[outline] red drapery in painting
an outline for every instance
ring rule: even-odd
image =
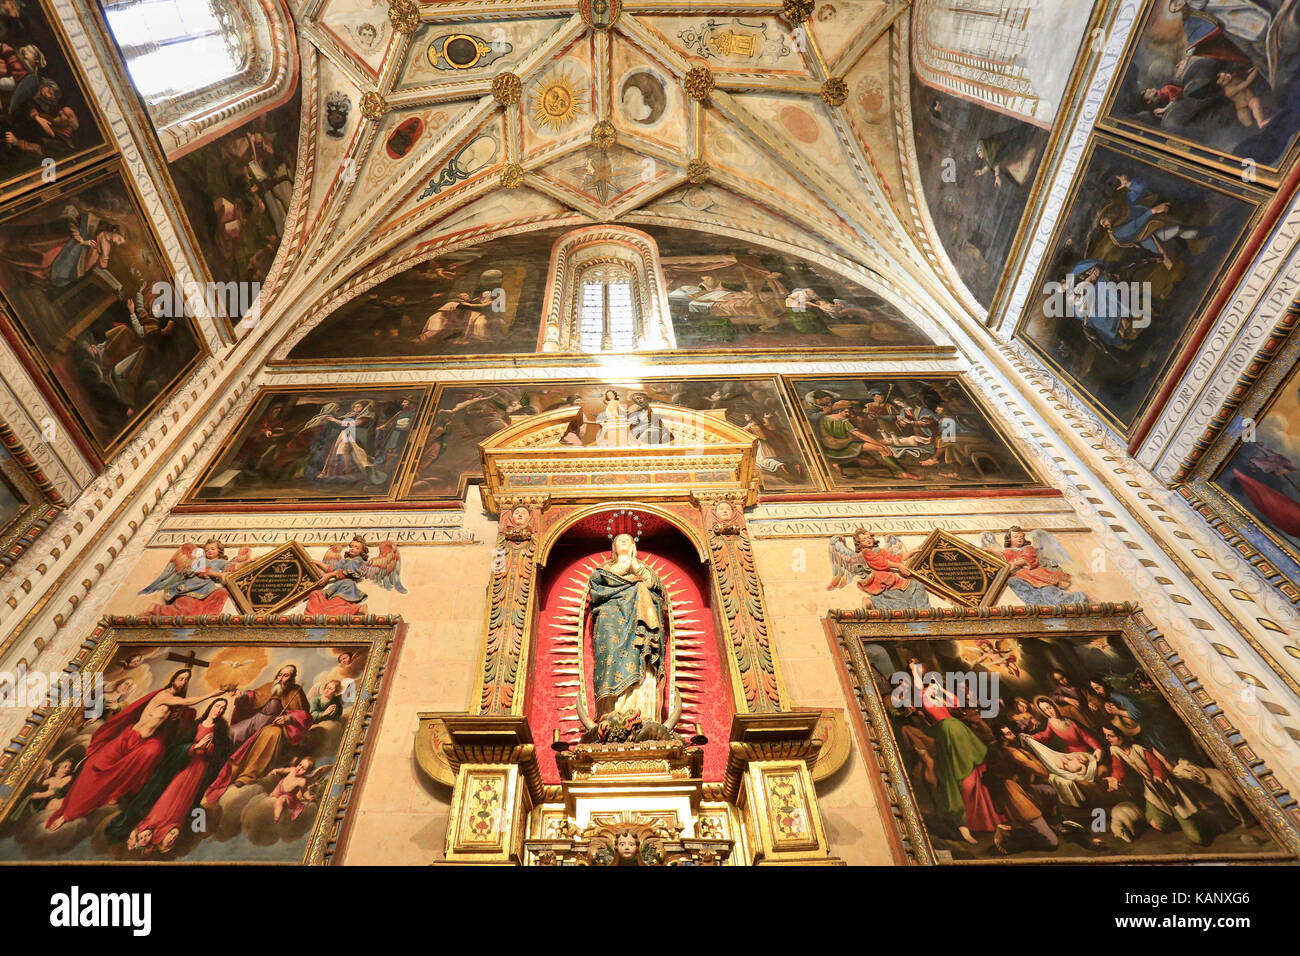
[[[677,640],[698,643],[678,648],[698,652],[699,657],[680,656],[676,664],[685,707],[676,731],[688,740],[698,729],[711,740],[705,747],[704,780],[721,781],[725,767],[727,741],[732,711],[725,666],[716,635],[708,572],[685,537],[666,530],[643,538],[638,544],[638,556],[656,570],[672,595]],[[575,636],[574,621],[591,569],[610,557],[608,540],[577,535],[573,541],[563,539],[554,547],[538,581],[538,618],[534,638],[525,712],[535,739],[543,778],[548,783],[559,782],[558,771],[550,744],[558,727],[563,739],[576,744],[582,735],[575,704],[578,676],[557,665],[568,646],[563,639]],[[583,643],[588,709],[595,713],[591,677],[593,670],[589,622]]]

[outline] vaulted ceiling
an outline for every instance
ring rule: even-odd
[[[906,58],[909,4],[895,0],[863,0],[687,3],[550,0],[431,2],[372,0],[308,0],[299,12],[299,33],[311,46],[304,60],[303,207],[285,243],[286,268],[272,293],[299,321],[310,320],[341,288],[430,256],[447,245],[496,233],[596,221],[677,224],[779,239],[833,253],[876,274],[881,289],[955,313],[971,311],[926,246],[908,139],[900,140],[908,109]]]

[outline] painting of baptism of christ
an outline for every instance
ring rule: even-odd
[[[956,378],[879,377],[867,379],[819,378],[793,378],[786,380],[832,488],[869,490],[882,489],[931,490],[961,487],[986,487],[1035,484],[1032,474],[991,422],[972,394]]]
[[[1120,636],[1002,637],[992,634],[982,638],[871,641],[857,636],[874,686],[907,779],[902,782],[913,798],[939,862],[1045,861],[1090,862],[1192,858],[1227,859],[1278,855],[1281,850],[1231,776],[1209,754]],[[973,681],[944,683],[944,674],[973,675]]]
[[[379,500],[391,495],[403,466],[403,457],[428,390],[420,386],[392,388],[267,389],[259,398],[226,447],[199,482],[188,501],[194,503],[302,501]]]
[[[724,414],[726,420],[757,438],[756,458],[762,491],[769,494],[814,490],[818,487],[774,378],[702,381],[643,381],[638,383],[540,382],[509,385],[479,384],[444,388],[439,394],[418,458],[406,498],[455,500],[464,495],[465,483],[482,475],[478,443],[510,424],[516,417],[544,413],[565,405],[574,408],[574,419],[562,443],[567,446],[600,445],[607,442],[606,422],[626,420],[630,445],[671,444],[674,438],[670,431],[657,425],[649,408],[653,401]]]
[[[103,460],[124,442],[134,428],[171,390],[202,354],[191,319],[155,315],[154,306],[160,288],[171,280],[163,255],[117,163],[82,176],[61,179],[54,189],[15,204],[0,223],[0,288],[7,310],[3,330],[38,378],[46,382],[67,417],[78,423],[94,454]]]
[[[1147,5],[1145,16],[1134,34],[1102,120],[1104,125],[1207,161],[1235,175],[1251,174],[1263,181],[1276,182],[1294,156],[1300,128],[1300,5],[1291,0],[1264,0],[1260,2],[1189,0],[1158,0]]]
[[[135,635],[114,643],[103,657],[103,689],[96,706],[84,707],[85,696],[47,718],[60,724],[35,738],[41,753],[16,765],[29,769],[0,778],[0,861],[255,862],[278,863],[321,862],[351,767],[351,757],[364,732],[364,715],[377,687],[382,645],[371,643],[389,630],[341,628],[336,641],[297,642],[304,632],[273,628],[210,628],[202,642],[144,643]],[[151,635],[165,639],[179,632],[153,630]]]

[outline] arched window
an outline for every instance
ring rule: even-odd
[[[220,11],[215,3],[202,0],[104,0],[105,12],[135,86],[151,109],[166,102],[189,96],[217,85],[227,83],[239,77],[249,57],[248,38],[236,20],[229,3]]]
[[[633,274],[626,267],[608,264],[600,264],[584,270],[581,275],[580,313],[580,349],[585,352],[616,351],[631,351],[637,347],[638,314]]]
[[[552,277],[544,307],[545,318],[539,343],[542,352],[620,352],[675,349],[675,339],[657,260],[658,254],[653,239],[643,232],[616,226],[598,226],[579,229],[560,237],[552,251]]]
[[[170,161],[289,99],[297,84],[298,60],[292,20],[282,0],[102,0],[105,16],[123,57],[132,83],[141,96]]]

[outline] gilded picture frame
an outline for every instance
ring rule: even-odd
[[[64,680],[103,673],[108,665],[122,661],[125,652],[168,654],[162,666],[166,671],[180,663],[194,670],[194,659],[205,653],[239,648],[253,654],[281,649],[290,654],[316,650],[332,657],[338,649],[364,650],[364,661],[356,675],[349,717],[332,750],[327,779],[320,783],[313,817],[304,837],[295,838],[302,851],[280,859],[248,851],[246,860],[229,854],[212,859],[179,859],[190,865],[238,863],[249,865],[329,865],[337,862],[347,834],[347,810],[368,763],[371,732],[383,708],[387,660],[399,650],[405,629],[397,616],[374,616],[342,625],[307,616],[244,617],[224,615],[204,618],[183,627],[172,627],[165,619],[111,616],[102,619],[64,671]],[[0,865],[91,864],[119,861],[130,865],[166,865],[170,860],[156,853],[139,858],[127,858],[89,845],[82,848],[96,854],[87,860],[63,852],[51,859],[15,857],[11,815],[35,781],[49,755],[66,739],[83,708],[80,699],[57,706],[45,706],[33,711],[22,728],[0,755]],[[88,834],[79,837],[72,849],[92,842]],[[216,836],[196,827],[199,842]],[[224,841],[248,839],[242,833]],[[239,790],[259,789],[256,782]]]
[[[1244,245],[1261,220],[1269,194],[1252,184],[1219,175],[1130,139],[1093,132],[1079,161],[1079,174],[1072,181],[1033,282],[1031,295],[1015,326],[1013,336],[1077,396],[1118,436],[1127,439],[1150,413],[1152,400],[1206,320],[1205,309],[1242,255]],[[1169,307],[1172,313],[1150,317],[1143,329],[1161,333],[1163,326],[1180,326],[1167,346],[1149,346],[1158,365],[1154,373],[1134,374],[1134,380],[1147,383],[1135,401],[1121,382],[1119,390],[1131,408],[1118,410],[1100,394],[1101,384],[1088,384],[1066,367],[1061,357],[1073,348],[1081,352],[1075,363],[1105,368],[1108,358],[1113,366],[1120,363],[1084,340],[1067,347],[1065,335],[1053,334],[1048,347],[1034,336],[1030,322],[1052,320],[1070,336],[1084,323],[1078,315],[1052,316],[1044,310],[1044,296],[1053,282],[1068,290],[1070,277],[1057,269],[1062,260],[1096,260],[1087,247],[1090,238],[1100,235],[1101,226],[1086,227],[1088,207],[1101,208],[1100,198],[1086,201],[1081,197],[1082,186],[1102,172],[1103,163],[1125,162],[1125,174],[1167,176],[1182,190],[1200,192],[1196,200],[1178,199],[1184,210],[1209,209],[1207,196],[1223,204],[1214,214],[1223,216],[1231,203],[1240,203],[1241,225],[1227,238],[1216,228],[1209,231],[1209,241],[1223,241],[1227,249],[1212,262],[1194,262],[1196,275],[1209,275],[1202,288],[1186,297],[1192,302]],[[1152,288],[1151,280],[1125,281],[1102,272],[1102,280],[1116,286]],[[1085,362],[1083,355],[1089,348],[1095,357]],[[1114,165],[1105,179],[1114,180]],[[1185,280],[1172,281],[1173,290]],[[1137,342],[1151,331],[1141,331]],[[1126,358],[1138,353],[1123,352]]]
[[[62,104],[83,107],[84,111],[76,110],[81,129],[89,128],[94,134],[93,141],[69,151],[67,155],[53,158],[54,166],[38,165],[32,169],[10,175],[0,174],[0,204],[52,181],[55,175],[59,179],[72,175],[115,153],[115,144],[97,103],[88,90],[81,70],[71,55],[71,44],[62,23],[48,0],[25,0],[26,7],[35,12],[42,22],[36,36],[28,35],[8,39],[12,46],[18,47],[28,43],[40,44],[47,63],[45,69],[33,74],[73,83],[74,91],[63,91]],[[48,63],[57,57],[60,69],[48,70]],[[40,32],[53,39],[53,49],[43,48],[49,41]],[[69,104],[70,93],[74,101]]]
[[[793,418],[825,488],[832,493],[840,493],[924,496],[932,494],[980,496],[1015,489],[1030,491],[1045,488],[1038,473],[1000,426],[986,401],[979,391],[968,386],[960,372],[915,374],[894,372],[874,373],[866,369],[854,374],[782,375],[787,404],[795,410]],[[987,431],[986,439],[998,446],[996,450],[1008,456],[1004,464],[1022,472],[1022,476],[991,480],[969,480],[945,478],[939,474],[927,475],[924,481],[887,480],[880,482],[867,482],[835,473],[822,449],[806,398],[810,392],[845,382],[860,386],[865,394],[867,383],[882,383],[881,388],[889,391],[894,385],[933,390],[940,388],[954,389],[980,420],[979,424]]]
[[[1300,385],[1300,337],[1293,333],[1300,320],[1300,311],[1291,308],[1284,314],[1224,400],[1220,408],[1174,476],[1177,493],[1197,511],[1215,533],[1220,536],[1291,604],[1300,605],[1300,546],[1249,508],[1225,486],[1233,469],[1252,470],[1246,460],[1252,447],[1266,452],[1279,450],[1270,446],[1269,415],[1286,397],[1289,390]],[[1264,482],[1269,479],[1263,470],[1255,470],[1255,477]],[[1279,465],[1294,464],[1283,455]],[[1284,669],[1274,664],[1273,670],[1285,675]]]
[[[832,610],[825,620],[828,637],[845,690],[857,703],[849,718],[883,804],[890,806],[894,828],[890,835],[896,861],[913,865],[1010,866],[1026,863],[1147,863],[1289,861],[1300,858],[1300,808],[1168,642],[1134,603],[1083,607],[1003,607],[890,612]],[[1065,837],[1053,852],[1042,851],[1021,859],[976,847],[967,858],[955,858],[934,834],[914,788],[926,784],[913,778],[890,716],[899,686],[873,662],[868,646],[898,645],[910,649],[924,643],[1008,640],[1015,642],[1108,642],[1109,648],[1124,647],[1134,663],[1134,673],[1144,674],[1199,748],[1253,815],[1275,848],[1233,853],[1209,847],[1210,852],[1132,853],[1064,851]]]
[[[261,389],[247,408],[232,432],[225,453],[214,457],[189,490],[175,513],[275,511],[308,504],[324,509],[380,507],[399,499],[418,455],[422,425],[436,387],[425,383],[408,384],[362,384],[350,386],[320,386],[300,385],[272,386]],[[251,493],[225,495],[208,491],[215,479],[220,480],[235,467],[246,470],[240,463],[259,429],[264,427],[273,408],[300,403],[305,398],[322,412],[337,397],[335,412],[345,414],[344,403],[360,401],[399,403],[405,398],[412,399],[411,420],[394,465],[382,484],[371,490],[361,487],[355,494],[329,493],[329,484],[323,485],[319,493],[288,494],[290,489],[274,487],[269,479]],[[290,465],[302,464],[304,455],[313,453],[309,447],[297,451]],[[371,428],[377,428],[380,422],[372,421]]]
[[[77,342],[85,340],[94,326],[102,324],[109,312],[125,326],[129,307],[120,289],[110,293],[105,279],[97,304],[103,307],[97,315],[86,317],[65,329],[45,328],[47,337],[57,332],[66,366],[57,369],[33,330],[40,317],[26,314],[15,295],[26,295],[37,281],[10,276],[6,281],[10,288],[0,289],[0,331],[51,402],[51,406],[74,442],[90,461],[102,466],[138,434],[153,414],[210,353],[210,346],[197,323],[183,315],[158,322],[172,322],[174,331],[163,339],[178,342],[180,361],[169,380],[160,384],[156,394],[113,398],[124,410],[120,426],[114,429],[101,422],[98,428],[82,409],[92,398],[72,394],[75,389],[91,394],[90,374],[73,359],[80,357]],[[175,278],[153,220],[146,214],[143,199],[122,158],[115,158],[71,176],[62,176],[54,183],[14,201],[0,211],[0,233],[13,232],[15,221],[45,211],[77,209],[76,200],[83,195],[120,190],[132,230],[139,230],[144,245],[135,258],[157,270],[157,282],[176,288]],[[91,272],[107,271],[98,266],[68,283],[68,293],[78,293]],[[142,274],[142,293],[148,301],[156,290]],[[50,219],[30,224],[32,229],[51,228]],[[105,357],[111,352],[107,339],[98,347]],[[182,342],[177,336],[186,336],[191,342]],[[108,394],[101,382],[101,393]]]
[[[1187,133],[1165,132],[1150,122],[1141,122],[1136,119],[1132,107],[1141,69],[1136,61],[1141,47],[1150,35],[1148,31],[1164,3],[1160,0],[1146,4],[1130,34],[1097,122],[1098,128],[1166,151],[1189,161],[1203,164],[1220,173],[1239,178],[1249,175],[1264,186],[1278,187],[1300,152],[1300,133],[1293,133],[1288,144],[1274,161],[1261,163],[1251,157],[1252,151],[1248,150],[1241,154],[1198,141]],[[1130,109],[1126,116],[1120,105],[1128,97]],[[1184,78],[1175,79],[1181,90]],[[1205,95],[1199,92],[1189,95],[1193,98]],[[1229,37],[1229,42],[1238,42]]]

